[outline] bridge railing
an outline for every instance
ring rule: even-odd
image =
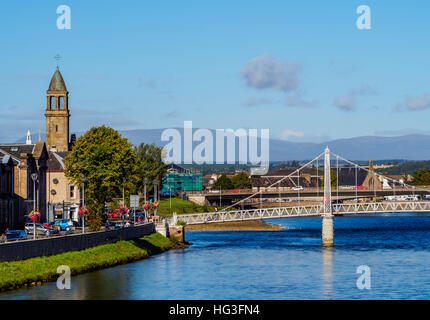
[[[178,215],[176,220],[181,220],[188,224],[200,224],[221,222],[236,221],[252,220],[271,219],[293,217],[304,217],[321,216],[324,212],[323,205],[311,205],[307,206],[280,207],[268,208],[264,208],[245,210],[225,211]],[[409,202],[393,202],[361,203],[333,204],[333,215],[348,214],[375,213],[427,212],[430,212],[430,201],[416,202],[411,201]]]

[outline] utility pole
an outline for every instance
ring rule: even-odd
[[[31,177],[33,181],[33,211],[36,211],[36,183],[38,178],[38,174],[37,173],[33,173],[32,175],[31,173]],[[33,224],[33,239],[36,239],[36,224],[34,219]]]

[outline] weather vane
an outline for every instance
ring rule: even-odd
[[[60,61],[62,57],[58,54],[53,58],[57,61],[57,69],[59,65],[59,61]]]

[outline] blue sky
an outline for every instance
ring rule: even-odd
[[[296,141],[318,141],[367,135],[397,135],[411,133],[429,133],[430,99],[429,49],[430,45],[430,3],[423,1],[277,1],[273,0],[259,1],[244,0],[228,1],[88,1],[19,0],[0,3],[0,57],[2,62],[0,76],[0,142],[14,141],[24,136],[28,129],[36,133],[39,126],[44,133],[45,94],[56,65],[54,55],[61,54],[60,68],[70,93],[71,132],[83,131],[95,125],[105,124],[121,130],[178,127],[183,127],[183,120],[193,120],[193,127],[212,128],[269,128],[272,137]],[[357,6],[365,4],[371,8],[372,30],[357,30]],[[60,4],[71,7],[71,30],[59,30],[56,25],[58,15],[55,11]]]

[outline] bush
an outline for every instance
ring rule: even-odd
[[[178,226],[186,226],[186,222],[181,220],[178,220],[177,223]]]

